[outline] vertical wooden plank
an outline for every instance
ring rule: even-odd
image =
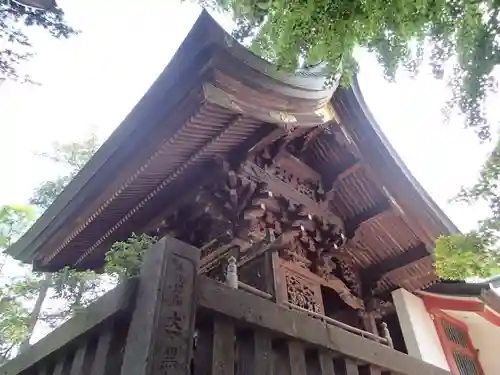
[[[380,335],[379,334],[375,318],[373,312],[364,312],[362,313],[361,314],[361,318],[363,325],[364,330],[365,330],[376,335]]]
[[[54,368],[52,375],[64,375],[65,359],[64,355],[63,357],[62,355],[57,361]]]
[[[359,375],[359,371],[357,363],[353,360],[349,358],[345,358],[344,363],[345,363],[346,375]]]
[[[274,300],[276,299],[276,289],[277,291],[276,284],[275,273],[273,269],[273,252],[269,251],[263,254],[264,260],[264,277],[266,288],[266,292],[272,295]]]
[[[205,327],[198,328],[198,333],[196,341],[196,345],[194,359],[194,364],[193,375],[211,375],[212,358],[213,333]]]
[[[319,361],[321,373],[321,375],[336,375],[332,357],[328,352],[324,350],[320,350],[319,355]]]
[[[281,340],[277,340],[273,345],[273,371],[274,375],[290,375],[290,362],[289,357],[290,359],[289,352],[287,342]]]
[[[47,367],[46,363],[43,362],[39,364],[39,367],[37,371],[37,375],[52,375],[48,373]]]
[[[272,251],[271,255],[274,285],[275,294],[274,295],[276,303],[282,303],[287,302],[286,283],[285,276],[279,257],[279,253]]]
[[[381,375],[383,374],[381,369],[371,365],[367,365],[359,368],[359,374],[362,375]],[[388,375],[388,373],[385,374]]]
[[[239,335],[237,333],[235,340],[235,358],[236,362],[235,367],[235,375],[254,375],[256,372],[254,368],[254,347],[253,336],[252,332],[247,331]]]
[[[368,366],[368,369],[366,375],[381,375],[382,373],[381,369],[377,368],[373,366]]]
[[[109,330],[102,333],[98,338],[96,350],[93,362],[90,371],[90,375],[106,375],[106,367],[108,355],[113,337],[113,330]]]
[[[234,375],[235,353],[235,339],[234,324],[230,321],[223,318],[216,318],[214,322],[213,354],[212,363],[212,375]]]
[[[263,375],[273,375],[273,360],[274,362],[273,354],[272,343],[270,338],[265,332],[258,330],[254,334],[254,374]]]
[[[86,344],[84,341],[78,348],[75,353],[73,360],[71,364],[70,373],[70,375],[84,375],[84,371],[83,371],[85,363],[86,348]]]
[[[192,356],[194,325],[196,306],[196,279],[199,266],[200,250],[180,241],[166,236],[146,252],[141,271],[136,303],[133,313],[126,344],[121,371],[121,375],[158,375],[167,373],[171,375],[189,375]]]
[[[291,375],[307,375],[307,369],[306,365],[304,348],[302,343],[295,341],[290,341],[288,344],[289,357],[290,365],[290,371]]]

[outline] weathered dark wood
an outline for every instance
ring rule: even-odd
[[[64,375],[65,361],[65,357],[60,357],[62,358],[58,358],[57,362],[54,368],[52,375]]]
[[[329,198],[333,198],[334,193],[335,189],[342,180],[363,168],[362,165],[358,159],[352,158],[346,164],[339,166],[338,172],[332,176],[333,179],[331,183],[333,186],[331,190],[327,193]]]
[[[196,345],[195,354],[193,359],[194,363],[194,368],[193,375],[211,375],[212,359],[213,336],[213,332],[205,327],[201,327],[198,331],[196,341]]]
[[[390,209],[391,205],[389,200],[384,200],[376,204],[368,209],[349,219],[345,221],[345,226],[346,236],[350,239],[354,237],[356,231],[363,223],[368,221],[377,217],[385,212]]]
[[[38,375],[52,375],[52,373],[49,374],[47,368],[46,364],[44,364],[42,363],[38,369],[37,374]]]
[[[241,267],[246,264],[260,256],[267,253],[281,248],[292,240],[294,236],[298,233],[298,229],[297,231],[292,231],[287,233],[280,236],[270,243],[266,245],[252,249],[247,250],[238,260],[238,267]]]
[[[382,373],[381,369],[375,367],[370,365],[368,365],[360,368],[360,375],[382,375]]]
[[[332,356],[328,352],[324,350],[320,350],[319,353],[319,361],[321,373],[321,375],[336,375]]]
[[[294,189],[292,186],[273,176],[269,173],[256,165],[247,161],[244,165],[243,170],[244,175],[249,178],[258,182],[264,182],[269,185],[270,190],[278,192],[295,204],[303,205],[309,213],[323,219],[324,221],[335,225],[340,228],[344,229],[344,223],[340,218],[307,196]]]
[[[359,373],[358,364],[353,360],[349,358],[346,358],[344,361],[346,373],[346,375],[359,375]]]
[[[374,334],[379,335],[374,315],[372,312],[363,312],[362,314],[361,312],[361,317],[364,329],[369,332]]]
[[[0,375],[15,375],[30,367],[45,357],[69,343],[78,337],[83,335],[94,329],[99,325],[109,319],[125,312],[129,311],[130,305],[134,300],[137,287],[137,280],[130,280],[118,286],[114,289],[106,294],[88,307],[84,313],[78,314],[42,339],[31,347],[25,352],[0,367]]]
[[[253,336],[252,332],[248,331],[236,336],[236,354],[235,375],[255,375],[256,373],[254,368],[255,364],[254,357],[254,343]]]
[[[295,341],[290,341],[288,344],[288,350],[289,354],[290,366],[291,375],[302,375],[307,374],[307,369],[306,364],[304,347],[302,343]]]
[[[107,363],[108,355],[113,337],[113,330],[108,330],[99,335],[99,336],[93,362],[90,371],[90,375],[106,375],[106,367]]]
[[[87,343],[85,342],[80,345],[76,351],[72,362],[70,371],[69,375],[86,375],[84,370],[85,366],[85,361],[87,350]]]
[[[381,279],[385,275],[390,272],[405,266],[413,262],[417,262],[426,257],[430,256],[431,253],[424,243],[419,243],[418,245],[403,252],[399,254],[367,268],[362,271],[362,278],[364,283],[372,284]]]
[[[254,334],[254,375],[273,375],[273,354],[272,343],[270,337],[265,333],[257,329]]]
[[[123,375],[152,375],[162,374],[166,372],[173,375],[188,375],[190,371],[196,302],[196,289],[195,282],[199,266],[200,250],[172,238],[165,237],[156,244],[147,252],[142,266],[136,306],[133,313],[126,344],[121,373]]]
[[[266,288],[266,292],[272,295],[274,300],[276,299],[276,273],[274,272],[272,252],[267,252],[269,253],[264,254],[264,276]]]
[[[235,339],[234,324],[226,318],[215,319],[214,326],[212,370],[212,374],[223,375],[234,375],[235,353]]]
[[[310,343],[331,350],[348,357],[357,358],[360,362],[373,364],[380,368],[406,375],[450,375],[449,372],[380,344],[371,341],[346,331],[311,318],[307,315],[289,310],[277,304],[238,290],[232,289],[224,285],[203,277],[200,283],[200,291],[199,302],[201,307],[228,316],[246,323],[268,329],[285,336]]]
[[[285,292],[286,288],[283,283],[287,282],[283,279],[283,274],[281,270],[280,263],[279,254],[275,252],[271,252],[271,263],[273,272],[274,288],[275,293],[274,298],[275,302],[281,304],[287,301],[287,296]]]

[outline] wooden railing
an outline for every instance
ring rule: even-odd
[[[237,289],[196,274],[198,250],[172,239],[164,239],[149,251],[139,279],[126,282],[107,294],[86,310],[76,316],[29,349],[0,368],[0,375],[103,375],[107,374],[136,375],[356,375],[450,375],[448,372],[397,351],[387,346],[352,333],[322,320],[313,318],[306,313],[278,305],[244,285]]]
[[[121,366],[123,352],[138,284],[138,280],[129,280],[109,292],[85,310],[77,314],[30,348],[25,352],[0,367],[0,375],[28,374],[37,375],[77,375],[81,374],[94,375],[103,375]]]

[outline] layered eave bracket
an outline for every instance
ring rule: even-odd
[[[274,152],[272,162],[294,175],[307,173],[307,183],[316,178],[317,188],[325,193],[307,208],[311,220],[341,221],[343,233],[348,239],[344,251],[358,270],[370,281],[381,294],[401,285],[412,289],[421,288],[436,280],[431,252],[436,236],[457,230],[409,173],[372,119],[361,96],[357,83],[350,89],[326,88],[320,71],[304,70],[292,75],[277,70],[233,40],[207,13],[203,12],[170,63],[133,110],[56,201],[35,224],[8,252],[20,261],[33,262],[39,270],[55,270],[69,264],[83,269],[101,267],[105,252],[113,242],[127,237],[133,232],[155,227],[178,208],[193,200],[193,187],[210,185],[221,172],[220,161],[228,161],[246,182],[256,177],[247,175],[249,163],[253,165],[260,156]],[[282,193],[288,199],[296,193]],[[309,202],[299,195],[298,202]]]

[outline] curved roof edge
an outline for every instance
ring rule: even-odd
[[[304,100],[311,103],[328,102],[334,90],[325,88],[324,84],[325,80],[321,73],[321,67],[300,70],[294,74],[276,70],[273,65],[257,56],[235,41],[205,10],[200,15],[172,58],[147,91],[121,123],[71,182],[67,186],[55,201],[23,236],[5,252],[19,260],[31,263],[35,258],[37,252],[55,235],[73,222],[85,221],[82,212],[88,208],[89,202],[93,202],[100,197],[104,185],[119,178],[119,171],[129,162],[128,158],[136,157],[134,147],[148,137],[147,133],[160,126],[163,119],[175,112],[179,97],[185,94],[195,85],[200,84],[203,72],[207,67],[216,68],[222,62],[212,57],[221,51],[241,62],[247,74],[244,78],[259,88],[273,88],[278,92],[295,100]],[[261,79],[254,79],[257,74]]]
[[[431,197],[413,175],[398,154],[378,124],[368,107],[365,101],[356,76],[355,76],[351,86],[347,91],[351,93],[351,96],[355,101],[357,105],[378,138],[375,142],[381,144],[382,147],[378,147],[380,154],[383,155],[385,160],[393,163],[395,168],[392,168],[406,181],[417,194],[416,198],[420,198],[422,205],[417,205],[418,209],[427,212],[434,220],[437,227],[437,231],[444,235],[460,233],[459,229],[455,225]]]
[[[121,171],[136,159],[140,157],[135,150],[137,146],[149,139],[151,133],[161,127],[165,118],[175,112],[179,97],[185,94],[203,78],[202,73],[208,66],[213,69],[221,68],[239,75],[258,89],[273,87],[273,91],[295,100],[304,101],[309,105],[330,100],[332,91],[324,88],[324,79],[318,69],[289,73],[278,71],[270,64],[249,51],[229,36],[223,29],[207,12],[203,11],[169,63],[153,84],[129,114],[87,164],[26,234],[7,251],[12,256],[26,262],[32,262],[37,253],[52,237],[85,220],[84,212],[89,210],[89,206],[99,206],[104,187],[122,179]],[[421,201],[417,209],[429,212],[434,226],[438,223],[438,231],[445,234],[459,232],[456,227],[430,197],[409,171],[380,129],[367,107],[355,78],[351,89],[345,91],[353,113],[364,116],[359,123],[369,135],[375,132],[376,137],[372,136],[370,141],[383,157],[387,168],[395,171],[397,179],[406,180],[405,188],[417,193],[411,195]],[[212,58],[218,50],[227,54],[221,57],[233,56],[221,67],[221,59]],[[239,61],[246,74],[238,71],[231,61]]]

